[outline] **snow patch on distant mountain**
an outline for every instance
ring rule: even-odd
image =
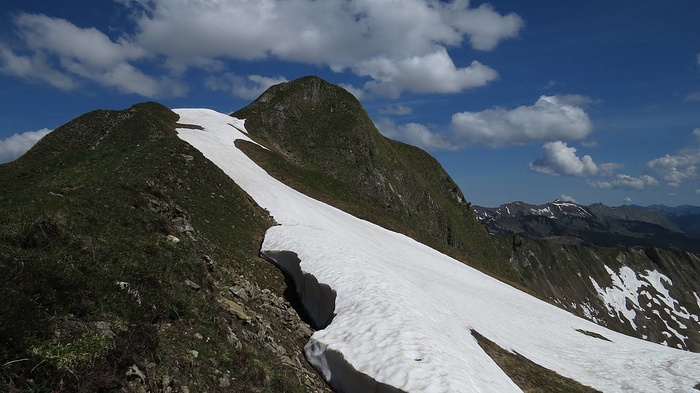
[[[553,219],[559,219],[566,216],[585,218],[593,217],[593,215],[584,207],[575,203],[558,200],[554,200],[553,202],[542,205],[533,205],[516,202],[502,205],[497,208],[487,208],[478,206],[474,206],[473,210],[477,219],[482,222],[498,216],[508,216],[512,217],[532,215],[547,217]]]
[[[673,285],[671,279],[656,270],[647,270],[643,273],[638,275],[629,267],[623,265],[617,273],[606,265],[605,268],[613,282],[611,287],[603,288],[591,277],[590,279],[600,298],[605,304],[611,316],[616,316],[623,322],[629,323],[634,329],[638,330],[636,320],[638,311],[643,313],[645,309],[651,309],[652,313],[658,316],[666,325],[667,331],[663,333],[669,338],[675,337],[685,344],[688,337],[680,333],[669,324],[669,319],[676,323],[678,328],[683,329],[688,328],[681,320],[698,322],[699,317],[691,313],[675,299],[671,295],[668,288]],[[662,309],[670,318],[664,318],[658,309]]]
[[[594,278],[590,278],[600,297],[603,300],[611,315],[617,315],[620,320],[626,319],[632,326],[637,331],[637,326],[634,321],[636,314],[634,306],[638,309],[640,306],[638,301],[639,291],[643,284],[638,280],[635,272],[631,268],[624,266],[617,274],[607,266],[604,267],[609,274],[613,282],[613,286],[609,288],[603,288],[596,282]],[[632,302],[633,307],[627,307],[628,300]]]

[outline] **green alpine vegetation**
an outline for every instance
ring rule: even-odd
[[[307,366],[299,350],[311,333],[282,298],[286,286],[282,274],[256,255],[265,229],[274,223],[231,180],[193,148],[176,137],[177,115],[158,103],[144,103],[122,111],[97,111],[86,114],[52,132],[20,159],[0,167],[0,307],[0,391],[80,391],[89,392],[127,390],[168,391],[285,392],[328,391],[321,379]],[[230,288],[250,299],[246,304]]]

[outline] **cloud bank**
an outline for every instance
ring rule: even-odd
[[[430,150],[456,150],[478,145],[494,147],[541,142],[552,142],[585,139],[592,131],[592,123],[582,105],[594,101],[587,97],[578,95],[563,95],[559,96],[541,96],[533,105],[507,109],[498,107],[477,112],[461,112],[453,114],[448,132],[435,132],[424,126],[422,131],[423,137],[418,139],[408,134],[399,126],[391,136]],[[417,128],[414,122],[412,128]]]
[[[479,51],[493,51],[501,41],[518,36],[525,24],[517,14],[500,14],[489,3],[472,8],[467,0],[437,1],[429,0],[379,1],[359,0],[293,1],[271,0],[226,2],[211,0],[114,0],[126,9],[134,30],[116,38],[94,28],[81,28],[65,20],[37,14],[19,14],[12,20],[20,42],[17,47],[0,46],[0,73],[40,81],[65,90],[74,89],[88,81],[123,92],[149,97],[186,94],[187,88],[181,81],[184,73],[193,68],[214,72],[214,77],[230,79],[227,75],[241,72],[226,69],[226,60],[262,61],[273,60],[327,66],[336,72],[348,71],[371,80],[363,86],[364,90],[380,96],[395,97],[406,91],[418,93],[454,93],[485,85],[499,78],[497,71],[477,61],[466,64],[455,64],[447,49],[469,46]],[[250,96],[255,89],[247,83],[265,85],[247,78],[227,81],[231,91],[238,96]]]
[[[571,196],[565,194],[561,194],[560,198],[562,201],[567,202],[576,203],[576,200]]]
[[[412,108],[404,105],[397,104],[393,104],[379,110],[380,115],[410,115],[412,112]]]
[[[645,165],[648,170],[661,176],[666,183],[673,187],[678,187],[685,181],[698,178],[700,174],[697,167],[700,163],[700,149],[694,148],[681,149],[677,154],[671,155],[667,154],[664,156],[650,161]]]
[[[52,131],[52,130],[44,128],[40,130],[27,132],[19,134],[15,134],[3,140],[0,140],[0,163],[6,163],[15,160],[27,151],[43,137]]]
[[[588,184],[593,187],[604,189],[621,189],[642,190],[650,186],[657,185],[658,181],[654,178],[648,175],[643,175],[639,177],[635,177],[623,174],[616,174],[614,179],[601,181],[589,181]]]
[[[218,90],[229,91],[234,95],[245,99],[252,100],[258,97],[268,88],[274,85],[289,81],[282,76],[272,77],[266,77],[259,75],[249,75],[245,77],[231,73],[227,73],[218,77],[211,76],[205,80],[205,84],[209,89],[217,91]]]
[[[401,139],[412,145],[419,146],[428,151],[445,150],[455,150],[457,149],[452,142],[440,134],[433,131],[424,125],[416,123],[411,123],[399,125],[392,120],[386,117],[381,117],[374,123],[378,130],[385,136],[394,139]]]
[[[479,112],[466,112],[456,113],[452,118],[451,127],[458,139],[465,145],[482,144],[496,147],[511,144],[521,144],[542,141],[556,141],[582,139],[588,136],[592,131],[592,124],[585,110],[581,106],[575,105],[581,103],[581,95],[574,99],[570,96],[541,96],[532,106],[521,106],[514,109],[495,108]]]
[[[601,175],[608,175],[615,169],[621,166],[613,163],[607,163],[599,165],[594,162],[590,155],[586,155],[579,157],[576,155],[577,149],[573,147],[569,147],[566,143],[560,141],[544,143],[543,149],[543,156],[530,163],[530,169],[537,172],[552,175],[584,176]]]

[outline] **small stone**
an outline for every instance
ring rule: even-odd
[[[219,383],[219,387],[222,388],[227,388],[231,386],[230,379],[227,377],[222,377],[218,379]]]
[[[302,323],[297,326],[297,332],[300,338],[307,338],[311,336],[315,332],[307,325]]]
[[[113,338],[117,335],[112,331],[110,323],[106,321],[98,321],[96,322],[95,323],[95,327],[100,335],[105,336],[109,338]]]
[[[233,286],[229,288],[229,292],[230,290],[231,294],[237,297],[247,304],[250,300],[250,299],[244,288]]]
[[[195,339],[196,338],[200,340],[204,339],[203,338],[202,334],[198,333],[195,333],[194,337],[195,335]]]
[[[192,232],[194,229],[185,217],[178,217],[174,219],[173,218],[172,223],[174,230],[178,233]]]
[[[281,359],[282,363],[291,367],[295,367],[296,365],[294,361],[290,358],[287,356],[282,356]]]
[[[230,312],[236,315],[240,319],[248,321],[252,318],[244,311],[243,307],[234,301],[223,298],[222,303],[228,310]]]
[[[231,329],[232,328],[228,327],[227,342],[231,345],[235,347],[233,348],[239,349],[243,346],[242,345],[240,341],[236,335]]]
[[[273,348],[275,353],[279,354],[280,355],[286,355],[287,353],[286,349],[280,345],[274,345]]]
[[[174,244],[178,243],[181,240],[175,236],[171,235],[167,235],[166,238],[166,240]]]
[[[186,285],[196,290],[198,290],[202,287],[201,286],[194,282],[188,279],[186,279],[185,282]]]
[[[189,352],[191,356],[195,359],[198,358],[199,354],[199,352],[195,350],[191,350],[187,351]]]
[[[126,375],[127,379],[133,379],[137,378],[141,380],[141,381],[145,383],[146,379],[145,375],[143,373],[138,367],[137,365],[133,365],[126,371]]]

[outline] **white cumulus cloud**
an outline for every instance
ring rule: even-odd
[[[485,110],[480,112],[462,112],[454,114],[452,118],[451,127],[455,134],[455,138],[465,145],[482,144],[496,147],[511,144],[520,144],[541,141],[555,141],[579,139],[586,138],[592,131],[592,124],[585,110],[580,106],[572,104],[571,96],[541,96],[532,106],[522,106],[512,109],[497,108]],[[580,103],[580,96],[575,102]]]
[[[563,96],[541,96],[533,106],[521,106],[513,109],[495,108],[477,112],[461,112],[453,114],[448,131],[437,132],[425,126],[421,127],[423,137],[408,139],[404,133],[398,133],[392,137],[416,144],[416,140],[424,141],[431,140],[441,142],[418,146],[434,150],[442,149],[457,150],[476,145],[485,145],[494,147],[535,142],[557,142],[561,144],[547,145],[546,149],[551,153],[549,163],[555,159],[553,149],[559,148],[563,154],[561,141],[586,138],[592,131],[592,124],[587,114],[583,108],[574,104],[593,102],[590,98],[578,95],[565,95]],[[609,173],[617,168],[616,164],[594,165],[590,157],[578,159],[584,169],[578,171],[580,176]],[[545,173],[573,174],[573,169],[548,171],[547,165],[535,165]],[[412,123],[413,128],[420,124]]]
[[[381,117],[374,124],[384,136],[394,139],[398,139],[430,151],[441,150],[456,150],[457,148],[449,140],[439,133],[434,132],[424,125],[416,123],[411,123],[398,125],[392,120],[386,117]]]
[[[553,175],[586,176],[596,175],[599,171],[598,166],[588,154],[580,158],[576,155],[577,149],[573,147],[569,147],[566,143],[559,141],[545,143],[543,147],[543,156],[530,163],[530,168],[534,171],[546,174]]]
[[[365,92],[362,88],[358,88],[350,84],[341,83],[343,84],[338,85],[342,87],[346,90],[353,95],[354,95],[357,100],[361,100],[366,96]]]
[[[605,189],[623,189],[642,190],[650,186],[657,185],[658,181],[654,178],[647,175],[643,175],[639,177],[635,177],[623,174],[617,174],[613,179],[602,181],[590,181],[587,183],[593,187]]]
[[[501,15],[488,5],[471,8],[468,1],[460,0],[441,2],[425,0],[406,0],[398,2],[389,0],[370,1],[364,0],[328,0],[321,2],[310,0],[281,1],[277,0],[243,1],[169,0],[154,0],[149,2],[148,12],[142,12],[137,20],[138,26],[137,41],[150,50],[185,62],[198,57],[214,58],[220,56],[242,59],[260,59],[272,56],[285,60],[316,64],[327,64],[337,69],[348,68],[359,61],[385,55],[392,59],[433,52],[435,45],[460,46],[465,38],[469,39],[475,49],[493,50],[500,41],[517,36],[524,24],[521,18],[515,14]]]
[[[697,92],[691,92],[687,93],[686,98],[687,101],[700,101],[700,91],[695,91]]]
[[[505,38],[509,38],[516,37],[519,30],[523,27],[524,23],[520,17],[513,13],[503,16],[497,13],[491,5],[487,3],[482,4],[477,8],[465,14],[463,10],[468,7],[469,0],[463,0],[461,1],[454,1],[448,9],[447,17],[453,25],[462,32],[468,34],[470,42],[475,49],[484,50],[491,50],[495,48],[499,42]]]
[[[16,16],[13,21],[19,36],[24,44],[23,55],[5,46],[0,49],[0,69],[5,74],[29,79],[42,80],[60,89],[73,89],[82,81],[92,81],[105,87],[114,88],[125,93],[131,93],[149,97],[184,94],[185,88],[175,80],[166,76],[156,77],[147,75],[131,63],[149,57],[146,51],[139,45],[123,37],[113,41],[104,33],[94,28],[80,28],[68,21],[43,15],[22,13]]]
[[[19,157],[27,151],[39,141],[39,140],[52,131],[52,130],[44,128],[36,131],[30,131],[19,134],[15,134],[3,140],[0,140],[0,163],[4,163],[12,161]]]
[[[268,77],[257,75],[249,75],[245,77],[230,73],[217,77],[211,76],[205,80],[205,85],[212,90],[218,90],[229,91],[234,95],[246,99],[253,100],[260,96],[265,90],[274,85],[289,81],[282,76],[272,77]]]
[[[473,8],[467,0],[436,1],[432,0],[328,0],[324,1],[300,0],[221,1],[217,0],[113,0],[125,7],[133,23],[133,30],[115,38],[95,28],[81,28],[66,20],[33,14],[20,14],[13,21],[19,39],[17,48],[0,50],[0,71],[6,74],[43,81],[62,88],[74,88],[76,83],[87,80],[125,92],[149,96],[186,94],[186,87],[180,81],[185,72],[193,67],[221,73],[241,74],[240,70],[224,68],[227,60],[280,61],[327,66],[337,73],[347,70],[370,79],[363,89],[378,95],[393,97],[406,91],[421,93],[451,93],[482,86],[496,79],[497,71],[477,61],[465,64],[455,64],[447,49],[468,46],[483,51],[493,50],[501,41],[518,36],[525,23],[514,13],[502,14],[486,3]],[[144,64],[160,70],[163,75],[152,75],[145,71]]]
[[[600,176],[612,176],[613,172],[624,165],[616,163],[608,163],[596,164],[590,155],[578,156],[576,148],[568,146],[566,142],[559,141],[545,143],[542,148],[543,152],[542,156],[529,164],[530,169],[534,171],[550,175],[587,176],[599,175]]]
[[[408,106],[397,104],[393,104],[379,110],[379,113],[383,115],[410,115],[412,112],[412,108]]]
[[[700,173],[697,166],[700,164],[700,149],[694,148],[681,149],[677,154],[672,155],[666,154],[665,156],[649,161],[646,165],[647,169],[661,176],[670,186],[677,187],[681,185],[684,181],[697,178]]]
[[[30,55],[20,55],[15,53],[8,47],[0,43],[0,73],[25,79],[45,82],[56,88],[63,90],[71,90],[78,87],[78,83],[71,77],[52,68],[48,61],[47,56],[40,52],[36,52]]]
[[[576,200],[571,196],[564,194],[563,193],[560,197],[561,200],[565,202],[577,203],[576,202]]]
[[[442,47],[436,47],[434,52],[428,54],[396,59],[384,57],[378,57],[363,61],[352,67],[356,74],[371,77],[372,81],[365,83],[366,89],[380,96],[396,98],[404,91],[409,91],[417,93],[454,93],[473,88],[483,86],[498,78],[498,73],[491,68],[474,60],[468,67],[458,68],[453,62],[446,49]]]

